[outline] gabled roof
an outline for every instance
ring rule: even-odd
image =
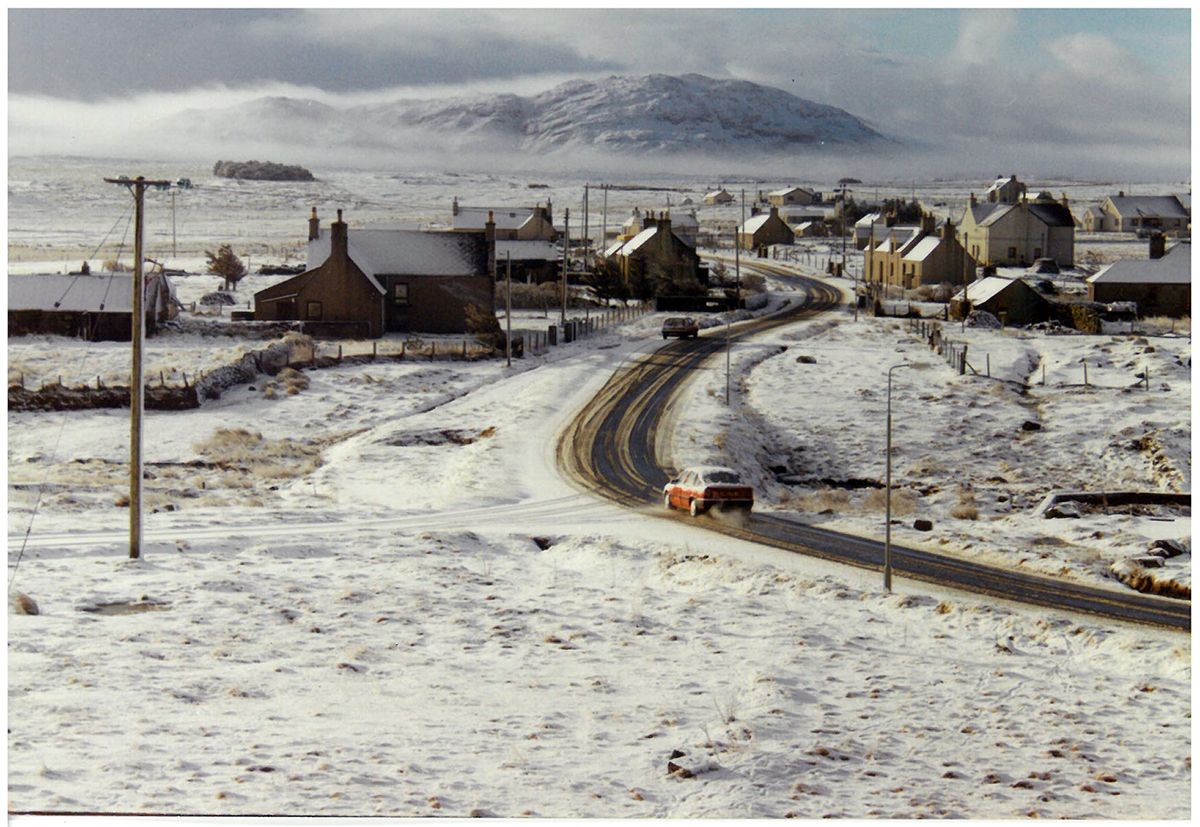
[[[878,224],[883,222],[883,215],[879,212],[871,212],[854,222],[856,227],[867,228],[872,224]]]
[[[1074,227],[1075,221],[1068,207],[1057,201],[1033,201],[1026,204],[1030,213],[1034,215],[1049,226]]]
[[[934,235],[928,235],[919,240],[914,246],[903,255],[903,260],[916,261],[924,261],[934,251],[941,245],[942,241],[941,237]]]
[[[1183,218],[1188,218],[1188,213],[1175,195],[1166,196],[1110,196],[1108,199],[1112,204],[1117,213],[1123,216]]]
[[[1191,261],[1190,242],[1181,242],[1170,248],[1162,258],[1142,260],[1125,259],[1115,262],[1087,279],[1091,283],[1118,284],[1190,284],[1190,267]]]
[[[754,216],[749,219],[739,228],[739,232],[753,234],[763,227],[767,221],[771,218],[772,214],[768,212]]]
[[[889,253],[904,249],[908,245],[919,237],[921,232],[920,228],[907,225],[899,225],[885,228],[885,232],[874,236],[875,242],[873,248],[868,240],[868,248],[874,252],[885,252]],[[893,230],[895,239],[895,247],[892,246]]]
[[[812,191],[802,187],[797,186],[768,192],[768,196],[784,196],[798,192],[803,192],[812,196]]]
[[[659,229],[659,225],[653,225],[644,229],[630,240],[625,243],[619,253],[626,256],[630,255],[645,244],[656,235]]]
[[[350,257],[363,272],[378,292],[386,292],[377,279],[376,275],[471,276],[486,272],[486,262],[480,267],[480,246],[486,244],[481,234],[461,231],[424,231],[365,228],[348,229],[348,250]],[[321,228],[317,239],[309,242],[307,263],[310,272],[329,258],[331,248],[329,228]]]
[[[1019,183],[1015,175],[997,178],[993,184],[988,188],[987,192],[997,191],[1007,184],[1014,182]]]
[[[681,212],[678,216],[672,215],[671,219],[673,227],[681,227],[699,228],[699,222],[694,212]]]
[[[481,207],[459,206],[457,215],[453,216],[453,228],[457,230],[484,230],[490,211],[497,230],[513,230],[520,229],[532,219],[537,209],[533,207]]]
[[[980,202],[973,205],[969,205],[964,213],[963,220],[968,212],[976,225],[981,225],[990,220],[994,222],[1008,212],[1014,205],[994,202]]]
[[[968,300],[973,304],[978,305],[988,301],[1014,285],[1020,279],[1010,279],[998,276],[989,276],[971,283],[966,290]],[[963,291],[959,291],[954,300],[961,301],[963,297]]]
[[[8,310],[38,310],[56,312],[91,312],[132,313],[132,273],[109,274],[8,274]],[[160,273],[148,278],[147,293],[151,293],[158,278],[170,288],[169,281]]]

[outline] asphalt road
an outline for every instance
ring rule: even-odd
[[[622,505],[640,508],[652,503],[661,507],[661,491],[670,476],[656,460],[656,445],[665,415],[688,378],[726,348],[726,330],[713,328],[697,339],[673,340],[644,359],[618,371],[561,435],[558,447],[559,465],[582,486]],[[1190,631],[1190,603],[1136,593],[1102,589],[1030,575],[892,544],[893,575],[1023,603]],[[774,547],[873,570],[882,570],[883,542],[814,527],[779,516],[755,513],[740,527],[704,517],[696,522],[711,530]],[[798,276],[771,265],[753,262],[741,265],[787,280],[806,291],[807,300],[775,314],[735,325],[728,339],[736,344],[766,330],[828,312],[842,300],[840,290],[817,280]],[[663,511],[661,518],[695,520],[682,512]]]

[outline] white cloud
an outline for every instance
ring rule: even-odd
[[[953,65],[984,65],[993,64],[1004,59],[1009,49],[1009,38],[1017,31],[1018,23],[1017,14],[1014,10],[988,9],[961,12],[959,35],[947,61]]]

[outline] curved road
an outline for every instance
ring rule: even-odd
[[[585,488],[630,508],[661,503],[661,489],[670,477],[656,460],[656,444],[665,414],[692,373],[725,347],[724,331],[713,330],[715,335],[672,341],[643,360],[619,370],[562,433],[558,445],[559,465]],[[1030,575],[892,544],[892,561],[894,574],[977,593],[1029,604],[1190,631],[1190,603],[1129,592],[1117,592]],[[798,553],[881,571],[884,543],[811,526],[773,515],[756,513],[741,527],[710,520],[703,521],[711,530]],[[772,315],[736,325],[731,340],[737,342],[771,328],[819,315],[838,305],[842,294],[836,287],[758,262],[743,265],[791,282],[808,293],[805,302]],[[689,519],[679,513],[662,511],[663,519]]]

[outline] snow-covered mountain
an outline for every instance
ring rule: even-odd
[[[344,145],[357,148],[410,147],[414,133],[437,142],[444,148],[530,152],[591,148],[611,151],[729,153],[769,153],[826,146],[845,148],[892,141],[858,118],[841,109],[805,100],[782,90],[743,81],[715,79],[696,74],[677,76],[658,74],[640,77],[612,77],[597,81],[573,80],[536,95],[491,94],[426,100],[398,100],[384,104],[339,108],[314,101],[291,98],[262,98],[219,112],[192,110],[179,116],[174,125],[189,130],[218,128],[222,139],[303,139],[327,146]]]

